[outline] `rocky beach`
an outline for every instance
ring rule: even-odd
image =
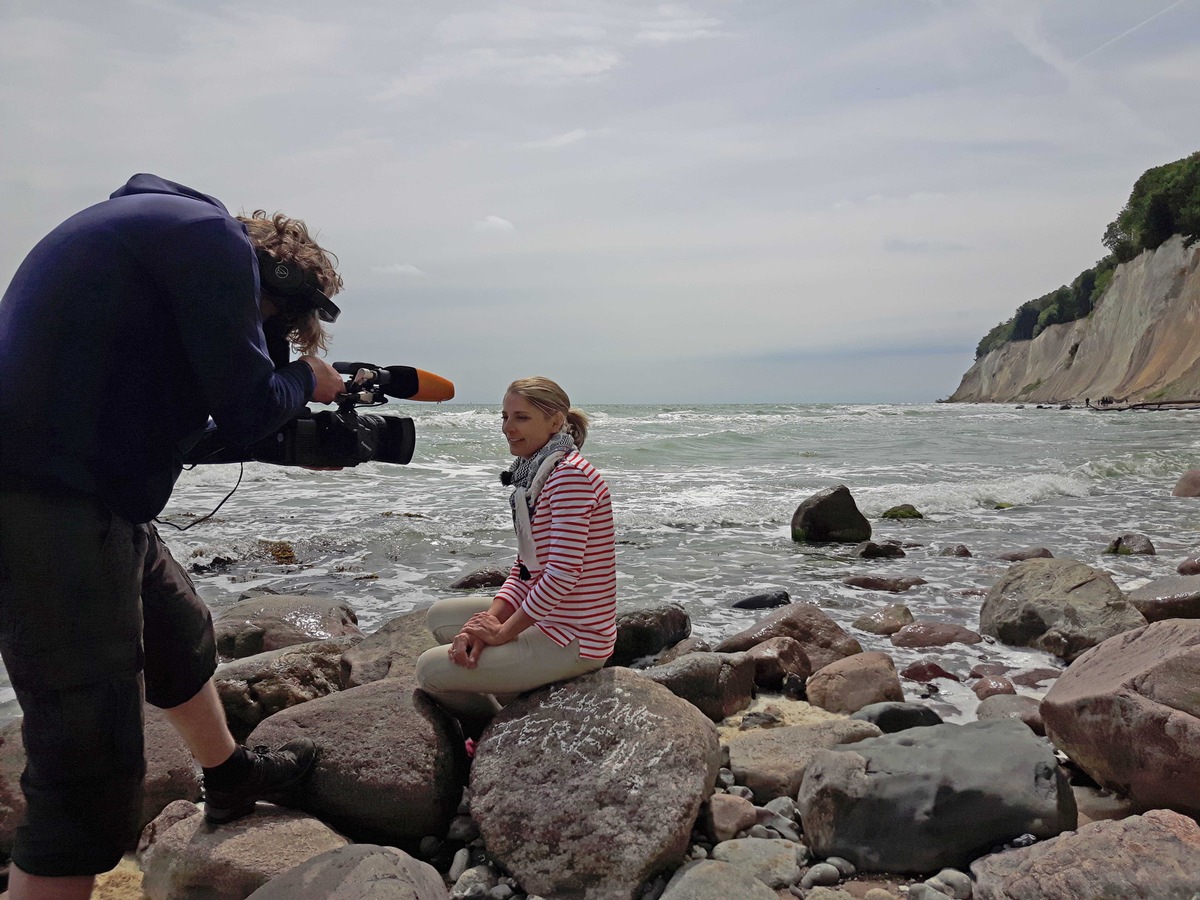
[[[738,597],[731,605],[752,610],[753,624],[712,641],[696,636],[685,608],[669,603],[622,613],[617,650],[607,669],[533,692],[504,707],[469,757],[456,724],[413,687],[413,661],[432,641],[418,608],[364,633],[350,604],[330,596],[252,593],[219,614],[219,689],[236,734],[251,744],[272,744],[305,734],[322,748],[317,768],[292,810],[264,804],[249,818],[214,830],[203,823],[198,775],[176,735],[147,707],[147,792],[141,843],[101,889],[150,898],[367,897],[630,900],[729,898],[1064,900],[1138,898],[1191,900],[1200,893],[1200,778],[1200,562],[1181,559],[1177,573],[1124,592],[1104,569],[1033,547],[1015,551],[981,601],[976,628],[946,623],[903,601],[913,576],[874,575],[856,589],[886,594],[891,601],[844,628],[820,607],[776,591]],[[848,488],[839,486],[813,493],[792,514],[792,540],[834,545],[877,566],[906,550],[877,533],[922,512],[910,504],[868,520]],[[6,851],[21,812],[19,719],[0,730],[0,851]],[[1029,647],[1054,661],[1025,667],[982,662],[967,671],[949,671],[941,648]],[[940,687],[964,685],[979,701],[972,715],[943,722]],[[1155,555],[1145,534],[1116,533],[1105,550],[1115,560]],[[465,573],[455,590],[483,590],[499,575],[485,569]],[[938,552],[971,555],[970,547],[948,546]]]

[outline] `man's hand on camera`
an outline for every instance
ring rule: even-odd
[[[327,362],[317,357],[307,355],[300,357],[300,361],[307,363],[314,373],[316,383],[312,395],[312,400],[321,403],[332,403],[337,396],[345,391],[345,383],[343,377]]]

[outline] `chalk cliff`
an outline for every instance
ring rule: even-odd
[[[977,360],[948,400],[964,402],[1076,402],[1108,396],[1132,402],[1151,400],[1187,400],[1200,398],[1200,243],[1185,248],[1183,238],[1177,235],[1153,251],[1147,251],[1117,268],[1110,285],[1087,318],[1048,327],[1033,340],[1008,343]]]

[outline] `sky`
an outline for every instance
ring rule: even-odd
[[[539,373],[560,381],[575,403],[930,402],[954,392],[982,336],[1026,301],[1069,282],[1106,253],[1100,239],[1143,171],[1200,150],[1200,0],[979,0],[719,0],[663,4],[593,0],[414,2],[409,0],[225,3],[202,0],[3,0],[0,17],[0,284],[6,285],[27,251],[59,221],[113,192],[135,172],[151,172],[217,196],[235,213],[261,208],[303,218],[338,257],[345,285],[329,358],[422,367],[455,381],[460,401],[496,404],[511,379]]]

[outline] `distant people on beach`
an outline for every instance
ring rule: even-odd
[[[263,212],[234,218],[217,199],[153,175],[139,174],[105,200],[67,219],[31,250],[0,301],[0,537],[0,651],[22,711],[26,769],[20,780],[28,808],[12,849],[8,896],[15,898],[90,898],[95,875],[113,868],[138,837],[144,776],[143,699],[163,709],[203,769],[207,819],[216,825],[249,814],[259,799],[283,800],[311,770],[316,748],[305,738],[274,751],[241,747],[232,739],[212,677],[217,661],[211,614],[150,523],[164,509],[181,469],[181,457],[212,420],[232,442],[247,445],[267,436],[313,401],[329,403],[345,388],[340,374],[313,353],[325,347],[324,322],[338,313],[330,298],[342,285],[332,257],[315,242],[302,221]],[[37,385],[67,372],[60,403],[50,411],[37,399]],[[289,364],[276,352],[282,342],[308,354]]]
[[[537,376],[514,381],[503,396],[502,429],[514,461],[500,481],[514,489],[510,497],[518,552],[507,578],[493,599],[473,597],[440,599],[428,611],[426,624],[442,645],[424,652],[416,664],[418,685],[460,720],[466,737],[476,739],[507,697],[602,668],[614,648],[616,632],[616,577],[613,515],[609,491],[601,475],[580,452],[588,432],[588,417],[572,406],[564,389],[548,378]]]

